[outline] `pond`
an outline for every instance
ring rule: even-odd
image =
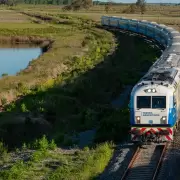
[[[21,70],[25,69],[28,65],[30,61],[39,57],[42,53],[42,49],[39,47],[25,44],[23,45],[18,45],[14,46],[5,44],[7,45],[0,45],[0,77],[2,77],[2,74],[14,75]]]

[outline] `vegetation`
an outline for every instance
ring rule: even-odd
[[[137,0],[136,5],[140,8],[141,14],[145,14],[144,13],[146,10],[146,1],[144,0]]]
[[[23,142],[30,142],[45,133],[59,145],[72,145],[78,143],[71,138],[76,133],[90,129],[97,128],[96,141],[113,140],[118,141],[123,139],[128,129],[128,112],[125,106],[125,110],[116,110],[111,107],[111,101],[119,95],[125,85],[134,84],[141,76],[138,72],[146,70],[159,55],[153,47],[144,45],[146,44],[138,38],[130,38],[124,35],[120,35],[116,31],[112,33],[96,28],[94,22],[82,16],[70,16],[67,14],[59,14],[39,12],[33,13],[29,11],[24,11],[23,13],[34,18],[42,22],[48,22],[47,26],[41,29],[35,28],[28,30],[23,28],[14,30],[8,29],[2,29],[1,34],[6,35],[13,33],[21,37],[20,41],[36,39],[39,43],[41,38],[53,39],[53,43],[49,51],[40,57],[38,61],[32,61],[27,69],[21,72],[15,77],[3,77],[0,82],[1,86],[1,100],[2,107],[5,112],[1,114],[1,126],[4,132],[0,134],[4,140],[11,148],[21,146]],[[112,57],[104,58],[110,50],[116,46],[113,40],[113,33],[119,42],[123,36],[128,39],[128,43],[124,43],[124,46],[118,46]],[[72,52],[67,58],[63,53],[58,51],[58,48],[66,48]],[[136,44],[134,52],[130,57],[128,51],[129,43]],[[73,52],[84,48],[84,54],[79,55]],[[22,36],[22,34],[27,34],[31,34],[31,37]],[[115,121],[120,126],[113,126]],[[117,135],[118,131],[122,132],[121,136]],[[43,30],[43,38],[39,32]],[[144,54],[148,60],[144,62]],[[64,36],[65,41],[61,42]],[[14,116],[18,111],[19,115]],[[119,62],[119,57],[123,58]],[[15,137],[15,133],[20,135]],[[119,120],[117,117],[123,117]],[[31,134],[32,128],[34,133]],[[8,92],[2,92],[8,90]]]
[[[114,145],[112,143],[108,143],[100,144],[94,148],[90,148],[86,147],[81,150],[75,150],[71,152],[67,153],[64,152],[60,149],[55,148],[52,142],[48,142],[45,136],[40,139],[35,141],[35,145],[28,145],[24,144],[21,149],[17,150],[16,153],[7,153],[6,149],[1,142],[0,144],[1,158],[1,163],[4,164],[8,164],[8,169],[1,169],[0,173],[1,180],[7,180],[5,179],[14,180],[12,179],[23,180],[28,178],[35,179],[39,179],[43,177],[50,180],[69,179],[91,179],[97,177],[104,169],[107,165],[112,156],[113,152]],[[20,153],[25,155],[19,158]],[[14,160],[13,156],[17,156],[16,160]],[[36,151],[32,150],[35,146]]]
[[[138,37],[135,37],[120,33],[115,30],[107,31],[97,26],[101,14],[92,14],[92,7],[87,10],[89,18],[82,11],[72,14],[60,11],[60,8],[56,6],[26,6],[22,5],[14,7],[9,11],[12,16],[18,16],[17,20],[13,19],[13,23],[9,23],[10,17],[6,16],[3,22],[0,22],[0,40],[4,43],[10,41],[15,44],[21,42],[35,43],[40,46],[45,48],[45,53],[37,59],[30,62],[28,67],[17,74],[17,76],[3,76],[0,80],[1,117],[0,126],[0,135],[4,143],[0,144],[1,159],[0,166],[0,179],[27,179],[28,176],[32,179],[39,179],[43,177],[46,179],[92,179],[97,177],[105,168],[112,156],[115,145],[107,143],[112,141],[115,143],[124,140],[127,136],[129,125],[129,111],[127,107],[128,100],[122,108],[114,108],[111,104],[128,85],[132,85],[137,82],[142,75],[149,67],[160,55],[160,49]],[[95,140],[81,151],[78,147],[79,143],[78,134],[89,129],[95,129]],[[114,7],[112,6],[108,13],[111,14]],[[167,25],[169,23],[167,19],[164,19]],[[64,149],[71,147],[70,151]]]
[[[93,4],[92,0],[74,0],[70,3],[67,4],[69,5],[67,5],[62,9],[67,10],[78,10],[84,8],[85,9],[89,9]]]

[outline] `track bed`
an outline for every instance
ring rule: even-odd
[[[161,161],[164,155],[167,144],[162,144],[164,145],[150,145],[141,147],[137,147],[137,149],[127,169],[121,179],[122,180],[154,180],[156,177],[158,172],[159,166],[160,168]]]

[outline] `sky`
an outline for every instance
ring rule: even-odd
[[[146,0],[146,2],[151,3],[161,3],[159,2],[164,3],[180,3],[180,0]],[[115,2],[129,3],[132,3],[137,1],[135,0],[112,0]],[[109,0],[98,0],[101,1],[106,2]]]

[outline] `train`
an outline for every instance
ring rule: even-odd
[[[129,111],[130,109],[130,128],[131,140],[134,142],[145,142],[149,141],[154,142],[164,142],[173,141],[175,135],[178,130],[178,128],[180,117],[180,33],[173,28],[167,26],[163,24],[159,24],[155,22],[150,22],[145,20],[129,19],[123,17],[109,16],[101,16],[101,25],[110,28],[114,28],[123,30],[141,35],[154,40],[164,47],[164,51],[154,64],[150,67],[147,73],[136,83],[132,89],[130,96]]]

